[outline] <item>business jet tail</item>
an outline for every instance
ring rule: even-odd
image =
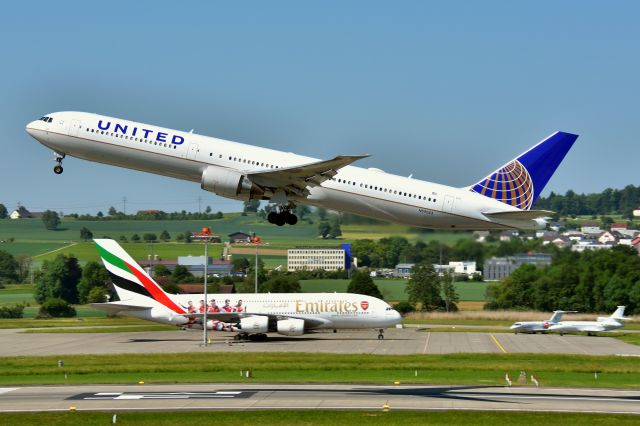
[[[626,306],[617,306],[617,308],[615,312],[610,316],[611,319],[618,320],[628,320],[631,318],[628,318],[624,317],[625,307]]]
[[[578,135],[557,131],[519,156],[469,187],[470,190],[477,193],[523,210],[530,210],[534,203],[561,162],[578,137]]]
[[[94,239],[102,261],[110,276],[120,299],[120,304],[132,305],[135,309],[158,306],[158,303],[178,314],[185,314],[186,310],[172,300],[170,296],[146,273],[116,241],[109,239]]]

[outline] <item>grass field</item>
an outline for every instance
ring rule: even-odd
[[[388,224],[362,225],[342,225],[343,238],[335,240],[323,240],[317,236],[317,223],[310,224],[302,220],[295,226],[277,227],[259,219],[254,215],[242,216],[238,213],[226,214],[224,219],[210,220],[195,220],[135,221],[131,220],[119,221],[82,221],[64,217],[57,231],[47,231],[40,219],[0,220],[0,240],[16,239],[14,243],[0,243],[0,249],[8,251],[15,255],[25,254],[32,256],[40,255],[75,242],[79,242],[81,227],[88,227],[96,238],[108,237],[116,239],[122,235],[129,238],[136,233],[141,236],[145,233],[154,233],[158,235],[165,229],[173,237],[186,231],[198,231],[204,227],[211,227],[216,235],[220,235],[224,241],[228,240],[227,235],[235,231],[255,232],[272,248],[282,249],[300,246],[333,246],[356,239],[368,238],[375,239],[391,236],[402,236],[413,242],[420,240],[424,241],[437,240],[450,244],[458,240],[471,238],[471,232],[416,232],[407,226]],[[82,262],[97,259],[95,253],[90,253],[88,248],[91,244],[80,244],[64,253],[74,253]],[[134,250],[133,257],[137,259],[147,257],[147,244],[141,243],[125,247]],[[186,254],[177,244],[172,244],[161,253],[155,252],[165,257]]]
[[[222,418],[225,423],[236,425],[326,425],[330,426],[354,424],[379,425],[438,425],[447,426],[461,424],[468,424],[493,426],[497,424],[543,426],[554,424],[561,424],[567,426],[581,426],[589,424],[605,426],[616,426],[637,425],[638,416],[615,414],[545,413],[458,411],[395,411],[390,412],[374,411],[330,411],[320,410],[308,411],[298,410],[250,411],[235,411],[213,412],[209,411],[149,412],[122,412],[117,414],[117,424],[141,426],[172,426],[178,424],[212,424]],[[49,426],[72,425],[100,426],[112,423],[113,413],[105,412],[65,412],[61,413],[0,413],[0,423],[8,425],[39,426],[45,424]]]
[[[247,381],[238,375],[239,370],[252,370],[252,382],[271,383],[392,383],[397,380],[404,384],[468,384],[501,385],[506,371],[516,378],[521,370],[535,374],[543,386],[573,386],[640,388],[640,363],[633,357],[526,354],[466,354],[394,356],[365,354],[361,355],[288,353],[233,353],[233,362],[219,362],[219,357],[208,353],[162,354],[76,355],[64,356],[65,368],[57,367],[58,356],[30,357],[0,357],[0,385],[110,383],[136,383],[141,380],[150,383],[174,383],[229,382]]]

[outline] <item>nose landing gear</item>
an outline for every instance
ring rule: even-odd
[[[64,153],[60,154],[61,153],[54,152],[54,157],[56,164],[53,169],[54,173],[59,175],[63,173],[62,161],[65,157],[66,156]]]

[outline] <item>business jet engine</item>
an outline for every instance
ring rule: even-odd
[[[206,191],[213,192],[221,196],[243,200],[256,199],[261,199],[264,193],[263,189],[249,180],[246,176],[239,172],[215,166],[208,166],[203,172],[201,180],[201,188]]]
[[[298,336],[303,335],[304,331],[304,321],[300,319],[289,319],[285,320],[281,320],[277,322],[277,333],[288,336]]]
[[[240,323],[240,328],[243,333],[257,334],[266,333],[268,332],[268,316],[250,316],[248,317],[241,318]]]

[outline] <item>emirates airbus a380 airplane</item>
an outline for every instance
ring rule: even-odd
[[[83,159],[201,183],[201,188],[225,197],[239,200],[260,199],[275,204],[276,208],[268,217],[268,221],[279,226],[297,223],[297,217],[290,212],[297,202],[413,226],[438,229],[448,228],[481,230],[488,229],[538,229],[546,227],[546,219],[552,212],[531,209],[535,201],[578,136],[563,132],[556,132],[506,164],[469,186],[457,188],[386,173],[380,169],[356,167],[349,165],[367,155],[340,155],[332,159],[324,160],[219,139],[91,113],[79,112],[55,112],[29,123],[25,129],[31,136],[55,152],[55,174],[62,174],[62,160],[68,155]]]

